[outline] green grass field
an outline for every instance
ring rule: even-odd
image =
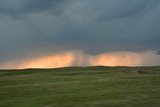
[[[106,67],[101,66],[97,67],[74,67],[55,69],[37,69],[15,70],[0,70],[0,107],[160,107],[160,67],[138,67],[134,68],[130,67]]]

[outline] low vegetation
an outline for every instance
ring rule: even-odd
[[[13,70],[0,70],[0,107],[160,107],[160,67],[108,67],[98,66],[96,67],[73,67],[54,69],[35,69]]]

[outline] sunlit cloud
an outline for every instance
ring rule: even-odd
[[[100,65],[107,66],[158,66],[160,62],[160,55],[158,55],[157,56],[156,51],[137,52],[129,52],[125,51],[121,52],[107,52],[100,54],[96,55],[92,55],[83,53],[83,51],[69,51],[71,52],[66,52],[54,54],[53,55],[45,56],[37,58],[31,58],[19,61],[14,61],[6,63],[1,64],[0,68],[16,68],[20,69],[29,68],[55,68],[73,66],[96,66]]]
[[[91,58],[91,65],[98,65],[113,66],[134,66],[143,65],[142,62],[142,58],[141,54],[129,52],[111,52],[109,53],[105,53],[95,56]]]
[[[64,67],[71,66],[74,60],[74,54],[71,52],[66,52],[68,53],[59,54],[48,56],[42,57],[35,59],[33,59],[25,61],[21,64],[20,64],[19,68],[53,68]]]

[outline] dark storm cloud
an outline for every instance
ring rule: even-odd
[[[64,3],[65,3],[65,0],[1,0],[0,3],[0,12],[3,14],[14,16],[24,15],[37,12],[47,12],[45,11],[50,12],[51,10],[54,11],[52,10],[57,9],[55,12],[55,14],[57,14],[61,11],[59,9],[58,11],[59,6]],[[63,6],[61,7],[60,8],[64,7]]]
[[[158,50],[156,54],[160,55],[160,50]]]
[[[160,45],[160,19],[160,0],[1,0],[0,3],[0,62],[4,61],[8,61],[16,59],[20,59],[37,56],[45,54],[49,54],[57,52],[75,50],[82,50],[87,53],[91,54],[95,54],[100,53],[107,51],[136,51],[158,50]],[[23,17],[25,18],[18,18]]]

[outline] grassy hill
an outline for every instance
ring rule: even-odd
[[[97,66],[95,67],[70,67],[55,69],[35,69],[13,70],[0,70],[0,107],[160,107],[160,67],[111,67]]]

